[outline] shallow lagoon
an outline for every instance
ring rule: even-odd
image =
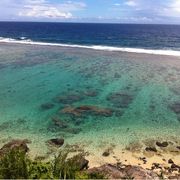
[[[0,121],[1,145],[11,139],[19,138],[23,139],[27,138],[33,142],[30,145],[32,154],[37,155],[52,152],[45,142],[52,137],[63,137],[65,140],[65,144],[77,145],[90,153],[90,155],[97,157],[96,161],[100,160],[103,151],[108,148],[116,148],[116,151],[121,150],[133,142],[142,142],[151,139],[173,140],[178,143],[180,135],[179,127],[180,127],[180,87],[180,58],[177,57],[117,52],[111,52],[90,50],[78,48],[69,48],[41,46],[1,44],[0,49]]]

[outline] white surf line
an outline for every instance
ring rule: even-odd
[[[89,49],[105,51],[127,52],[148,54],[161,55],[178,56],[180,57],[180,51],[170,50],[160,50],[150,49],[132,48],[127,48],[119,47],[107,46],[93,45],[89,46],[85,45],[70,44],[52,43],[41,42],[37,42],[29,40],[17,40],[9,38],[0,38],[0,42],[3,43],[10,43],[19,44],[32,45],[49,46],[67,47],[76,48],[80,48]]]

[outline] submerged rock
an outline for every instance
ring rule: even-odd
[[[0,124],[0,131],[6,130],[7,129],[11,127],[12,123],[13,122],[2,122],[4,123]]]
[[[175,103],[170,105],[170,109],[177,114],[180,114],[180,102],[175,102]]]
[[[117,93],[113,93],[108,96],[107,99],[109,101],[116,107],[121,108],[127,108],[132,101],[133,101],[133,97],[132,95],[125,92],[115,92]]]
[[[44,103],[46,104],[42,104],[41,107],[42,110],[48,110],[53,108],[54,106],[54,104],[52,103]]]
[[[47,141],[48,144],[60,147],[64,144],[64,139],[60,138],[53,138],[55,139],[51,139]]]
[[[82,116],[83,114],[87,114],[89,113],[91,115],[95,115],[104,116],[108,117],[113,115],[113,111],[111,109],[98,107],[97,106],[87,105],[81,105],[83,106],[74,107],[70,107],[72,106],[67,107],[60,111],[63,113],[68,114],[70,114],[76,116]]]
[[[68,130],[67,128],[65,132],[67,132],[73,134],[78,134],[83,130],[80,128],[68,128]]]
[[[59,118],[54,116],[53,118],[52,116],[52,120],[53,124],[54,125],[59,128],[62,128],[63,129],[68,127],[68,124],[63,121]]]
[[[116,72],[114,75],[114,78],[121,78],[121,75],[120,74]]]
[[[98,94],[99,93],[95,90],[88,90],[84,92],[84,95],[87,96],[92,97],[96,97]]]
[[[53,116],[51,119],[51,120],[47,128],[48,131],[54,132],[65,131],[69,126],[69,124],[63,120],[61,119],[57,116]]]
[[[55,101],[59,103],[66,104],[72,104],[72,103],[80,101],[84,99],[85,98],[81,95],[75,94],[69,94],[67,95],[59,96],[55,97]]]

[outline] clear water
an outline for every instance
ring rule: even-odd
[[[0,122],[1,144],[12,138],[27,138],[32,140],[32,149],[38,152],[47,152],[46,141],[53,137],[63,137],[66,144],[82,144],[87,150],[96,152],[102,142],[108,144],[112,143],[117,146],[124,147],[132,141],[141,141],[148,138],[160,138],[165,140],[171,137],[179,139],[180,114],[172,109],[173,104],[180,102],[180,58],[177,57],[129,53],[88,50],[79,48],[71,48],[6,44],[0,44]],[[69,107],[73,108],[85,105],[94,106],[99,109],[111,110],[111,114],[106,114],[89,111],[81,112],[80,115],[64,113],[63,109]],[[63,121],[67,127],[60,127],[52,121],[52,117],[58,118],[58,121]],[[49,109],[44,109],[40,106],[46,103],[51,103],[55,106]]]

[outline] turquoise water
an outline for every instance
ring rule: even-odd
[[[0,44],[0,129],[1,137],[0,142],[3,143],[12,138],[29,138],[32,142],[31,147],[39,152],[47,150],[46,141],[53,137],[63,137],[66,143],[73,144],[78,143],[85,146],[86,149],[96,151],[101,143],[124,147],[132,141],[143,140],[149,138],[159,138],[163,139],[174,138],[179,138],[180,116],[177,105],[180,101],[180,58],[177,57],[117,52],[112,52],[89,50],[77,48],[71,48],[22,45]],[[177,109],[173,108],[176,104]]]

